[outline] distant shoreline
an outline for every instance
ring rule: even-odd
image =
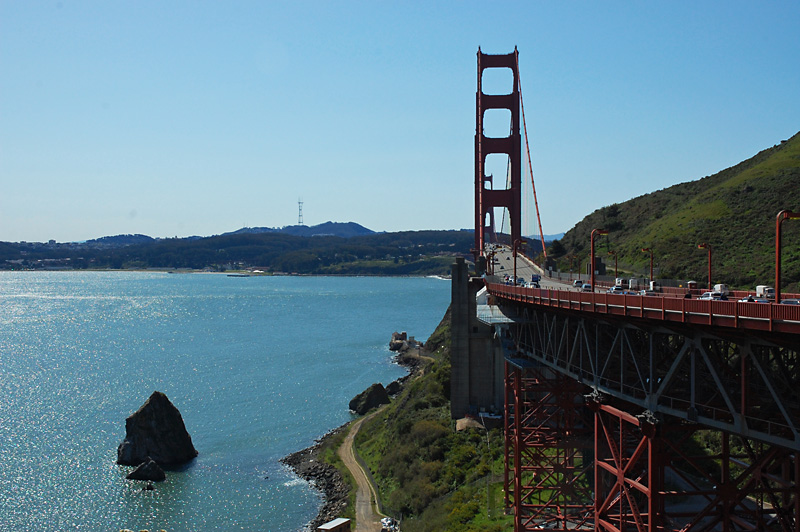
[[[423,274],[414,275],[408,274],[385,274],[363,273],[333,274],[278,273],[260,272],[255,273],[244,270],[210,271],[188,269],[165,269],[34,269],[4,270],[0,269],[0,273],[6,272],[21,273],[67,273],[84,272],[88,273],[95,272],[126,273],[157,273],[218,275],[231,276],[231,274],[242,274],[235,276],[244,277],[369,277],[406,278],[434,278],[440,280],[450,280],[450,276]]]

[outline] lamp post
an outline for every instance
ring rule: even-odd
[[[513,285],[516,286],[517,284],[517,258],[518,248],[521,247],[525,243],[520,239],[516,239],[513,244],[513,259],[514,265],[513,272],[514,270],[513,276],[514,274]]]
[[[712,253],[712,246],[707,243],[702,243],[698,245],[698,249],[707,249],[708,257],[708,290],[711,291],[712,289],[712,269],[711,265],[712,263],[711,259]]]
[[[608,251],[608,255],[613,255],[615,260],[615,278],[619,277],[618,276],[618,261],[617,252],[612,250],[613,251]]]
[[[649,252],[650,254],[650,276],[649,280],[652,284],[653,278],[653,252],[651,248],[641,248],[642,253],[643,252]]]
[[[775,302],[780,304],[780,285],[781,281],[780,276],[781,242],[781,225],[784,219],[800,219],[800,213],[786,210],[782,210],[777,214],[776,223],[776,239],[775,243],[776,249],[776,257],[775,261],[776,266],[775,283]]]
[[[590,236],[590,258],[591,282],[592,292],[595,288],[595,253],[594,240],[595,234],[602,235],[607,235],[609,230],[601,229],[593,229]]]
[[[569,280],[572,281],[573,267],[573,263],[574,255],[569,255],[567,256],[569,259]]]

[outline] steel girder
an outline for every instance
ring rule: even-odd
[[[649,531],[715,531],[777,530],[788,532],[798,532],[798,461],[795,453],[777,446],[754,442],[719,432],[721,450],[715,454],[705,453],[692,436],[703,427],[672,418],[660,423],[650,416],[633,416],[624,410],[626,404],[608,405],[596,395],[588,401],[595,413],[595,499],[594,516],[597,530],[616,532],[627,530]]]
[[[545,527],[555,530],[586,528],[592,513],[592,415],[584,403],[585,386],[570,378],[543,366],[530,363],[524,360],[506,361],[505,379],[506,401],[505,431],[506,439],[505,451],[506,471],[505,485],[506,505],[515,509],[515,530],[520,531]]]
[[[541,390],[543,380],[557,381],[556,374],[593,389],[587,403],[594,408],[595,441],[592,450],[581,453],[584,458],[597,453],[591,485],[595,507],[579,528],[593,522],[596,530],[771,530],[800,531],[798,444],[798,351],[750,338],[721,338],[704,331],[667,329],[620,321],[588,319],[569,312],[538,312],[530,307],[518,309],[521,319],[508,326],[506,351],[513,364],[507,374],[507,435],[507,493],[516,512],[515,530],[528,530],[544,522],[562,526],[561,514],[545,504],[531,505],[538,486],[531,472],[548,470],[547,452],[531,452],[532,435],[543,434],[541,423],[526,427],[543,409],[528,396],[528,390]],[[712,456],[698,450],[686,451],[691,435],[700,430],[722,441],[722,452]],[[740,442],[732,453],[730,439]]]
[[[735,434],[800,451],[800,351],[749,337],[721,337],[704,330],[651,327],[646,323],[593,319],[579,316],[575,313],[546,311],[528,307],[521,311],[522,319],[511,327],[517,352],[589,386],[600,393],[618,398],[657,415],[669,415]]]

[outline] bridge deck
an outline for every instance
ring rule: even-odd
[[[800,306],[766,303],[689,299],[669,297],[577,292],[567,290],[530,288],[508,285],[487,278],[485,282],[489,293],[496,297],[519,302],[573,310],[626,317],[757,331],[797,334],[800,346]]]

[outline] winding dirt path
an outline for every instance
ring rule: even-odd
[[[360,428],[362,423],[374,416],[379,410],[372,413],[353,422],[345,439],[337,453],[351,473],[357,483],[356,502],[356,525],[355,532],[380,532],[381,528],[380,521],[381,517],[376,507],[377,496],[374,487],[355,457],[354,444],[354,439]]]

